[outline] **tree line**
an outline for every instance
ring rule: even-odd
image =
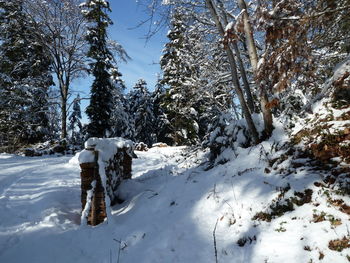
[[[334,66],[349,55],[350,4],[348,0],[335,1],[317,0],[310,1],[296,0],[249,1],[207,0],[196,1],[188,0],[141,0],[149,10],[149,18],[140,24],[150,22],[149,38],[164,26],[170,27],[160,63],[162,71],[153,93],[149,91],[145,82],[140,80],[129,93],[125,95],[125,88],[116,58],[127,60],[129,56],[120,45],[109,38],[107,31],[112,22],[109,17],[110,7],[108,1],[92,0],[81,3],[77,0],[16,0],[11,1],[0,1],[1,44],[0,53],[4,59],[0,63],[1,114],[0,137],[1,144],[33,143],[59,134],[63,138],[104,137],[121,136],[150,144],[160,141],[175,145],[189,145],[204,142],[216,155],[237,143],[244,146],[257,144],[272,135],[274,116],[284,120],[286,127],[292,126],[295,118],[303,115],[313,101],[328,93],[321,87],[331,75]],[[83,74],[91,74],[94,78],[90,94],[90,104],[86,111],[91,122],[84,128],[80,123],[79,96],[70,106],[71,82]],[[53,81],[59,89],[52,90]]]

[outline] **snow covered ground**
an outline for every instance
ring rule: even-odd
[[[350,249],[346,248],[339,252],[328,249],[329,241],[349,236],[349,216],[327,202],[330,193],[325,197],[325,190],[313,185],[322,179],[320,173],[297,166],[289,176],[282,176],[281,168],[290,166],[292,160],[288,158],[279,164],[279,169],[267,168],[267,159],[280,156],[283,152],[272,153],[272,142],[266,142],[258,147],[240,150],[238,157],[230,162],[207,171],[199,164],[205,157],[205,153],[199,151],[188,154],[186,149],[181,147],[153,148],[147,152],[137,152],[138,157],[133,164],[133,179],[120,185],[120,196],[127,201],[112,208],[112,218],[98,227],[80,226],[80,181],[77,157],[38,157],[30,158],[0,154],[0,262],[65,262],[89,262],[93,263],[106,262],[134,263],[139,262],[161,263],[174,262],[215,262],[215,257],[220,262],[346,262]],[[295,191],[304,191],[307,187],[313,191],[312,201],[274,218],[270,222],[251,219],[258,213],[264,211],[276,200],[292,197]],[[322,214],[325,220],[314,220]],[[349,204],[349,197],[341,197]]]

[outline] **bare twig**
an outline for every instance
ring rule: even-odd
[[[213,232],[213,238],[214,246],[215,262],[218,263],[217,250],[216,235],[216,230],[219,219],[217,219]]]
[[[120,258],[121,246],[121,241],[116,239],[112,239],[116,242],[119,243],[118,254],[117,263],[119,263]]]
[[[343,11],[349,9],[350,9],[350,5],[348,5],[334,9],[328,9],[324,11],[317,13],[304,16],[300,16],[282,17],[279,18],[277,17],[273,19],[288,20],[294,20],[309,19],[316,18],[324,15],[338,12]]]

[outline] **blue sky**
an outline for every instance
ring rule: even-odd
[[[161,52],[166,41],[166,28],[154,36],[146,43],[144,37],[149,27],[145,26],[134,29],[140,22],[148,18],[145,7],[138,4],[136,0],[109,0],[113,12],[109,14],[114,24],[110,27],[109,32],[110,38],[120,43],[132,59],[126,63],[122,62],[119,63],[119,71],[123,74],[122,78],[125,82],[128,89],[131,89],[138,79],[142,78],[146,80],[149,89],[153,90],[157,80],[157,75],[160,71],[159,64],[154,64],[159,62]],[[83,98],[89,96],[90,87],[92,80],[90,76],[74,81],[72,89],[79,92]],[[84,111],[89,102],[85,100],[81,103],[82,112]],[[83,116],[83,123],[87,122],[86,116]]]
[[[166,33],[167,29],[162,30],[154,36],[146,43],[144,37],[147,32],[148,28],[146,25],[135,29],[136,26],[142,21],[148,18],[145,7],[138,4],[136,0],[110,0],[110,2],[112,13],[109,14],[114,24],[109,29],[109,37],[121,44],[132,59],[126,63],[120,62],[118,66],[120,71],[123,75],[123,80],[125,81],[127,88],[131,89],[138,79],[142,78],[146,80],[149,89],[153,90],[157,79],[156,74],[160,72],[159,64],[154,64],[159,62],[161,52],[166,41]],[[90,85],[91,80],[87,78],[76,80],[75,87],[87,93],[89,89],[83,86]]]
[[[154,63],[158,63],[166,39],[165,35],[166,31],[161,32],[156,35],[147,43],[143,38],[148,30],[148,26],[130,30],[132,28],[148,17],[145,11],[145,7],[137,4],[136,0],[110,0],[112,10],[111,17],[114,23],[110,30],[110,37],[123,45],[123,46],[132,59],[127,64],[123,63],[119,63],[120,70],[128,88],[131,88],[139,78],[144,78],[148,84],[149,89],[153,90],[154,86],[156,83],[156,74],[160,72],[159,64],[154,65]]]

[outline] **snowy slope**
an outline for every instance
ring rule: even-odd
[[[188,153],[187,149],[178,147],[154,148],[147,152],[137,152],[138,157],[133,164],[133,179],[122,184],[120,188],[120,195],[126,201],[112,208],[113,217],[98,227],[79,226],[80,198],[79,168],[75,157],[68,163],[69,157],[27,158],[0,154],[0,262],[119,262],[123,263],[146,262],[215,262],[215,257],[222,262],[347,262],[346,256],[350,254],[349,247],[339,252],[328,249],[329,241],[348,236],[349,216],[327,202],[328,197],[323,193],[327,190],[314,185],[323,179],[322,173],[305,167],[307,160],[288,157],[282,158],[284,150],[276,151],[274,142],[270,141],[251,149],[240,149],[237,157],[230,162],[207,171],[198,165],[205,157],[205,153],[199,151]],[[301,192],[308,188],[313,190],[311,201],[272,219],[271,222],[252,219],[257,213],[267,211],[276,200],[283,200],[294,196],[294,191]],[[274,158],[282,159],[278,165],[267,165]],[[322,215],[323,211],[326,215],[323,220],[315,220],[315,215]],[[329,215],[340,221],[335,225]],[[291,170],[292,163],[302,163]],[[348,197],[343,197],[346,203],[350,204]],[[283,139],[278,137],[277,130],[274,138]]]

